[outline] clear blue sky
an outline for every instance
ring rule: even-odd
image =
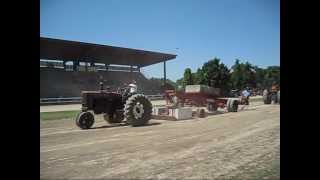
[[[189,67],[194,71],[210,59],[217,57],[229,67],[233,64],[236,58],[249,62],[260,67],[264,67],[272,65],[280,65],[280,5],[279,0],[163,0],[40,0],[40,36],[102,44],[177,54],[178,58],[167,62],[167,77],[173,80],[182,77],[185,68]],[[147,77],[163,77],[162,63],[143,68],[143,71]]]

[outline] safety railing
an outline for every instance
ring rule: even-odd
[[[70,97],[66,98],[40,98],[40,103],[41,105],[46,104],[52,104],[67,103],[80,103],[81,101],[81,97]]]
[[[64,98],[60,97],[62,98],[40,98],[40,105],[51,104],[56,104],[73,103],[80,103],[82,98],[80,97],[70,97]],[[159,100],[164,99],[164,96],[162,95],[145,95],[151,100]]]

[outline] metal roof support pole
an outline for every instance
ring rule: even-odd
[[[85,72],[88,72],[88,62],[85,62]]]
[[[73,61],[73,70],[76,71],[77,71],[77,66],[79,65],[79,61]]]
[[[132,81],[133,79],[134,76],[133,75],[132,65],[130,65],[130,74]]]
[[[141,70],[140,72],[140,67],[138,65],[137,69],[138,67],[138,71],[140,74]]]
[[[66,69],[66,61],[63,61],[63,67],[65,71]]]
[[[94,72],[96,71],[94,70],[95,68],[94,69],[95,66],[94,62],[92,61],[90,62],[89,63],[90,67],[90,71],[94,71]]]
[[[166,90],[166,61],[164,61],[163,63],[164,67],[163,65],[164,71],[164,90]]]
[[[108,71],[109,67],[109,66],[110,65],[106,64],[105,63],[106,71]]]

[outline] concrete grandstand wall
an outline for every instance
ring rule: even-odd
[[[77,97],[81,96],[81,90],[99,90],[99,77],[102,76],[105,81],[104,84],[114,90],[121,86],[125,83],[129,83],[133,80],[137,81],[138,87],[141,92],[145,94],[156,94],[161,92],[161,85],[152,82],[145,77],[142,73],[136,72],[110,71],[88,72],[83,72],[65,71],[64,69],[48,68],[40,68],[40,98],[45,98],[68,97]]]

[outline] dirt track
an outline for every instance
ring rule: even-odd
[[[149,126],[139,127],[120,126],[116,127],[110,126],[98,116],[94,129],[86,130],[80,130],[74,125],[74,121],[68,120],[41,121],[40,140],[41,145],[40,152],[40,169],[41,179],[109,179],[113,178],[120,179],[128,179],[137,178],[141,179],[160,178],[198,179],[202,178],[211,179],[231,178],[238,179],[280,179],[280,105],[263,105],[258,102],[237,113],[227,113],[209,116],[205,118],[180,121],[173,121],[151,120]]]
[[[66,105],[46,105],[40,106],[40,112],[49,112],[66,111],[77,111],[81,109],[81,104],[68,104]],[[164,105],[166,104],[165,100],[153,100],[152,103],[155,106]],[[250,97],[251,100],[260,99],[262,99],[262,96],[253,96],[255,97]]]

